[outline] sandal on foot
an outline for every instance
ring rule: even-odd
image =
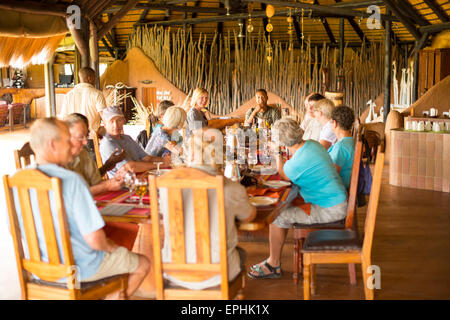
[[[272,266],[265,260],[264,262],[263,260],[263,265],[271,272],[269,273],[264,273],[264,272],[260,264],[254,265],[252,266],[250,271],[247,275],[251,278],[256,279],[277,279],[281,277],[281,266],[274,267]],[[252,274],[251,271],[253,271],[257,272],[257,275]]]

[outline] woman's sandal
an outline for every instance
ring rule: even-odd
[[[250,271],[248,274],[249,277],[255,279],[277,279],[281,277],[281,265],[276,267],[271,266],[267,261],[266,259],[264,262],[263,260],[263,265],[271,272],[269,273],[264,273],[262,267],[258,264],[251,266]],[[251,271],[256,271],[257,275],[252,274]]]

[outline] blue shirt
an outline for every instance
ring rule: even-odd
[[[115,138],[107,134],[101,140],[99,145],[99,149],[103,163],[110,157],[117,147],[119,151],[123,149],[126,154],[125,159],[120,162],[116,164],[115,168],[109,171],[108,172],[108,177],[110,178],[114,177],[118,169],[122,166],[129,161],[141,161],[147,154],[140,145],[133,140],[130,136],[126,135],[120,135],[121,139]]]
[[[344,184],[347,189],[349,188],[351,176],[354,154],[354,141],[352,137],[345,137],[341,139],[336,143],[329,148],[328,152],[333,162],[341,168],[340,173],[339,173],[342,179]]]
[[[324,208],[328,208],[341,203],[347,199],[346,190],[339,175],[336,170],[330,157],[324,147],[314,140],[307,140],[301,148],[296,151],[290,160],[286,161],[283,168],[285,174],[293,183],[300,187],[300,194],[306,202],[314,204]]]
[[[76,264],[79,269],[79,280],[83,280],[91,277],[97,272],[104,257],[104,252],[92,249],[85,240],[83,236],[91,233],[103,228],[105,224],[103,219],[95,204],[86,182],[76,173],[53,164],[45,164],[37,167],[38,170],[51,177],[61,178],[63,200],[68,222],[73,255]],[[48,257],[38,204],[37,197],[35,190],[30,190],[30,198],[42,260],[48,262]],[[53,194],[51,191],[49,195],[51,209],[60,256],[63,262],[64,260],[62,253],[62,243],[60,237],[60,230],[58,221],[56,205]],[[16,205],[16,209],[19,219],[20,227],[24,230],[21,215],[20,205]],[[14,203],[20,204],[16,188],[13,189]],[[30,168],[36,168],[36,166],[30,166]],[[24,249],[28,256],[28,250]]]

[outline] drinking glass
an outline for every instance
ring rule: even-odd
[[[155,162],[155,163],[157,167],[157,169],[155,173],[155,176],[159,176],[161,175],[160,166],[160,165],[164,163],[162,162]]]
[[[125,187],[129,190],[130,194],[133,192],[134,188],[134,182],[136,178],[136,177],[135,173],[129,171],[128,170],[124,176],[124,183]]]
[[[138,207],[142,208],[143,206],[144,208],[143,201],[143,196],[147,193],[148,189],[148,183],[146,178],[144,177],[138,177],[140,178],[136,178],[134,184],[135,188],[135,192],[138,197],[139,195],[139,202]]]

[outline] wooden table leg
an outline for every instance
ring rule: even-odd
[[[155,279],[154,273],[153,254],[152,227],[151,223],[139,224],[140,227],[138,235],[132,251],[146,256],[150,262],[150,270],[148,274],[137,291],[136,291],[134,295],[140,297],[154,299],[156,298],[156,288],[154,279]]]

